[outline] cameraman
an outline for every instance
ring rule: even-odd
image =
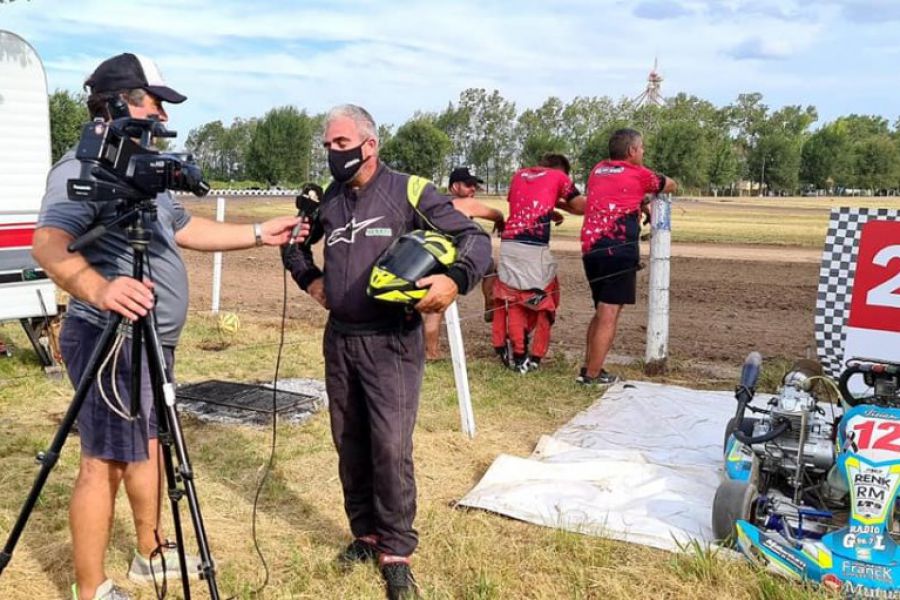
[[[309,245],[293,246],[284,252],[284,264],[300,287],[330,312],[324,336],[325,373],[332,435],[338,454],[345,509],[354,539],[339,557],[344,563],[378,561],[390,599],[415,596],[415,585],[408,563],[419,539],[413,525],[416,512],[416,484],[413,469],[412,441],[425,362],[420,313],[439,313],[460,294],[471,290],[489,267],[491,256],[490,237],[477,225],[454,208],[449,198],[438,193],[431,183],[418,188],[408,175],[391,170],[379,160],[377,130],[371,115],[360,106],[346,105],[333,108],[327,115],[323,140],[333,181],[326,191],[311,230],[320,232],[324,242],[324,272],[315,265]],[[436,229],[454,237],[458,257],[445,274],[431,275],[417,282],[418,287],[430,289],[412,312],[404,306],[371,299],[366,290],[373,265],[396,238],[414,229]]]
[[[66,189],[67,180],[80,177],[81,166],[72,149],[51,168],[33,243],[33,256],[58,286],[72,295],[61,335],[61,351],[73,385],[80,381],[111,310],[132,321],[155,306],[160,338],[169,370],[173,369],[173,353],[188,311],[188,277],[179,247],[205,251],[233,250],[265,245],[278,246],[288,241],[298,218],[281,217],[253,225],[226,224],[191,216],[169,191],[156,196],[157,218],[145,220],[144,226],[153,233],[147,253],[153,280],[137,281],[126,275],[132,273],[131,249],[122,227],[114,227],[82,252],[68,253],[67,244],[99,224],[108,224],[117,217],[116,202],[70,201]],[[75,600],[101,599],[118,600],[131,597],[106,578],[103,561],[109,540],[116,495],[123,480],[131,507],[137,536],[137,546],[128,575],[130,580],[148,582],[162,579],[164,562],[166,578],[172,579],[181,577],[177,551],[170,544],[163,547],[164,560],[150,554],[158,550],[157,535],[164,540],[158,523],[161,476],[155,417],[146,360],[143,364],[140,417],[131,423],[113,413],[102,398],[103,391],[116,387],[125,397],[122,402],[129,406],[130,342],[126,342],[120,352],[116,373],[99,377],[87,396],[77,419],[82,451],[79,472],[72,494],[69,514],[76,581],[72,588]],[[125,110],[134,118],[168,120],[162,102],[181,103],[187,98],[166,85],[153,61],[133,54],[120,54],[101,63],[85,83],[90,92],[87,102],[91,117],[107,120]],[[198,577],[199,558],[186,557],[188,572]]]

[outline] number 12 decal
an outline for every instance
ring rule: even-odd
[[[900,422],[882,421],[867,420],[853,426],[852,429],[858,433],[857,445],[860,450],[873,449],[900,453],[900,444],[896,443],[900,438]],[[872,438],[876,436],[875,430],[885,433],[878,433],[877,440]]]

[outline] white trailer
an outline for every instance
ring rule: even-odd
[[[40,58],[31,45],[14,33],[0,30],[0,321],[20,320],[43,365],[47,367],[54,365],[52,352],[41,332],[46,329],[50,318],[57,314],[56,288],[31,257],[32,240],[51,160],[49,101],[45,71]]]

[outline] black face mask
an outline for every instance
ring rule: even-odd
[[[369,140],[364,140],[360,145],[354,148],[345,150],[329,149],[328,154],[328,159],[329,169],[333,177],[337,182],[344,183],[351,181],[367,159],[362,159],[362,145]]]

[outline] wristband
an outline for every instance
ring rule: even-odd
[[[263,245],[262,232],[262,225],[259,223],[253,223],[253,230],[255,238],[255,246],[259,247]]]

